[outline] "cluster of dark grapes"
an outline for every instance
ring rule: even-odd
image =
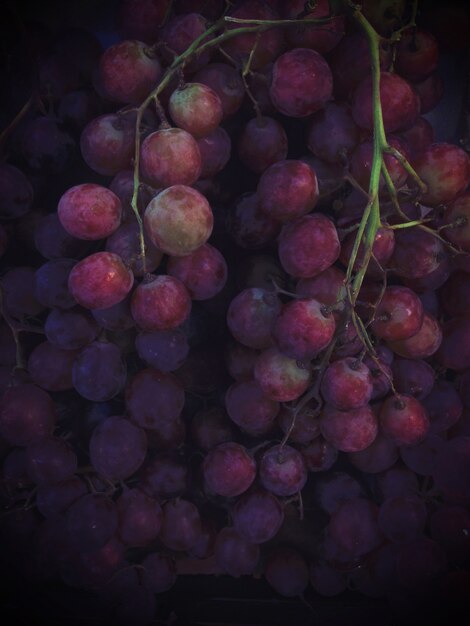
[[[420,598],[461,601],[470,590],[470,191],[470,160],[462,146],[434,141],[434,129],[425,116],[442,98],[438,43],[432,33],[413,25],[412,9],[384,14],[383,3],[363,2],[362,9],[347,3],[263,0],[122,0],[116,12],[121,37],[104,50],[94,35],[80,28],[53,35],[37,22],[22,25],[29,44],[16,52],[0,144],[0,250],[2,257],[0,338],[1,548],[3,573],[19,575],[28,583],[60,580],[70,587],[97,592],[116,624],[149,624],[154,618],[157,599],[174,585],[178,575],[262,576],[282,596],[336,596],[348,589],[403,604]],[[376,110],[379,103],[388,145],[378,186],[380,220],[370,249],[358,233],[378,159]],[[374,100],[369,42],[356,17],[358,10],[380,33],[380,103]],[[362,271],[364,278],[357,294],[349,286]],[[270,20],[298,20],[271,28]],[[235,28],[249,29],[235,37],[227,35]]]

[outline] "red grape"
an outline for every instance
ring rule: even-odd
[[[210,450],[205,458],[203,468],[205,482],[210,492],[225,497],[233,497],[239,495],[247,490],[253,482],[256,474],[256,465],[253,459],[244,447],[236,443],[230,442],[219,444]]]
[[[333,80],[330,68],[322,56],[316,51],[303,48],[298,48],[285,53],[278,57],[274,63],[272,82],[270,88],[270,95],[273,103],[277,110],[286,115],[293,117],[306,117],[323,107],[332,95]]]
[[[412,446],[417,444],[424,440],[429,430],[429,420],[422,404],[416,399],[410,396],[405,395],[391,396],[385,400],[380,411],[380,424],[383,432],[393,440],[397,445],[406,446]]]
[[[416,294],[406,287],[397,286],[393,286],[386,289],[375,311],[375,317],[371,326],[372,330],[377,337],[391,341],[407,339],[418,332],[423,322],[423,308],[421,302]]]
[[[385,132],[394,132],[405,128],[414,122],[419,114],[419,99],[410,84],[398,75],[388,72],[381,72],[380,81],[380,95]],[[371,77],[366,77],[355,90],[352,101],[352,116],[357,125],[366,130],[373,130],[372,99],[372,81]]]
[[[184,284],[190,295],[193,300],[206,300],[212,298],[222,290],[227,280],[227,265],[225,260],[219,250],[209,244],[204,244],[188,255],[181,257],[171,257],[168,262],[167,269],[169,275],[175,277]]]
[[[347,411],[359,408],[368,403],[371,398],[373,389],[372,379],[369,368],[358,360],[350,357],[344,359],[340,359],[329,365],[323,376],[321,386],[321,392],[324,399],[335,408],[340,410]]]
[[[319,196],[317,179],[315,173],[311,167],[302,161],[290,160],[284,160],[273,164],[263,173],[259,181],[257,190],[260,210],[269,217],[282,222],[289,221],[295,218],[300,217],[308,213],[315,207]]]
[[[191,302],[189,294],[182,282],[172,276],[160,275],[147,275],[143,282],[136,288],[132,295],[131,306],[132,315],[139,327],[146,332],[176,329],[188,319],[191,309]]]
[[[378,428],[377,419],[369,406],[366,405],[359,408],[347,411],[340,411],[330,406],[326,406],[321,416],[320,426],[323,437],[331,444],[341,451],[348,452],[356,452],[365,449],[371,445],[377,436]]]
[[[120,171],[130,167],[134,155],[135,133],[135,123],[133,119],[124,115],[110,114],[104,114],[90,121],[82,131],[80,139],[80,147],[83,158],[89,167],[96,172],[105,176],[113,176]]]
[[[161,68],[160,63],[153,50],[141,42],[133,40],[124,40],[108,48],[100,58],[98,71],[100,87],[109,99],[126,104],[139,104],[156,84],[161,75]]]
[[[69,276],[68,286],[72,295],[81,306],[90,309],[99,309],[108,308],[123,301],[133,286],[134,278],[131,270],[126,267],[120,257],[114,253],[104,252],[97,252],[78,262],[73,268]]]
[[[460,147],[446,143],[433,143],[414,159],[412,164],[417,174],[426,185],[428,190],[421,197],[423,202],[433,205],[450,203],[466,188],[470,181],[470,161],[468,156]]]
[[[317,354],[326,348],[331,341],[336,328],[334,317],[323,304],[314,299],[294,300],[284,305],[274,325],[273,336],[277,345],[282,353],[291,358],[301,361],[308,361],[317,356]]]
[[[200,176],[202,169],[201,154],[196,139],[183,129],[175,128],[164,128],[148,135],[142,143],[140,157],[142,178],[155,188],[165,188],[174,185],[192,185]]]
[[[311,278],[316,276],[327,269],[338,259],[340,251],[340,245],[337,232],[333,222],[323,215],[315,214],[298,218],[283,227],[279,241],[279,258],[284,269],[292,276],[298,278]]]
[[[278,496],[290,496],[302,490],[307,480],[307,468],[300,452],[288,445],[276,445],[271,447],[263,453],[259,466],[259,477],[261,485],[268,491]]]

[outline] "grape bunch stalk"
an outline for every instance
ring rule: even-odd
[[[439,57],[470,42],[459,22],[470,24],[470,13],[448,8],[454,27],[452,38],[424,1],[275,0],[120,0],[112,19],[112,41],[104,48],[94,34],[76,26],[63,30],[17,16],[19,44],[4,70],[9,99],[0,115],[7,120],[0,136],[0,393],[0,535],[5,546],[0,567],[18,586],[48,584],[92,595],[99,617],[120,624],[147,624],[185,618],[179,594],[184,577],[242,577],[277,597],[296,598],[308,612],[320,599],[360,594],[382,601],[393,612],[464,605],[470,585],[470,277],[470,163],[465,138],[437,142],[429,111],[438,111],[445,87]]]

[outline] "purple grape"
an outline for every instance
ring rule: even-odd
[[[84,347],[75,361],[72,373],[74,387],[83,398],[97,402],[109,400],[123,390],[126,382],[126,367],[120,349],[113,343],[96,341]]]
[[[0,418],[0,434],[10,445],[26,446],[39,440],[43,437],[51,434],[54,428],[56,419],[56,408],[50,395],[35,385],[25,383],[10,388],[5,391],[1,399]]]
[[[72,477],[77,469],[77,456],[71,446],[65,441],[59,438],[53,437],[45,437],[31,444],[26,449],[26,464],[29,475],[37,485],[43,485],[57,483],[67,480]]]
[[[138,488],[125,490],[117,500],[116,504],[119,517],[118,528],[118,533],[120,538],[126,546],[135,547],[151,545],[155,540],[160,530],[162,521],[162,511],[160,505],[157,500],[147,495]]]
[[[103,495],[88,494],[75,501],[68,509],[66,514],[68,531],[75,546],[80,552],[87,552],[101,548],[109,541],[117,529],[118,521],[118,516],[115,504],[112,500]]]
[[[85,484],[78,476],[74,476],[64,481],[50,484],[42,484],[38,485],[36,496],[36,505],[39,511],[44,517],[48,519],[64,514],[71,504],[88,492]]]
[[[147,438],[145,432],[123,417],[109,417],[97,427],[92,434],[90,442],[90,461],[99,476],[109,480],[123,480],[128,478],[138,470],[143,463],[147,452]]]
[[[166,547],[172,550],[181,551],[187,551],[196,543],[202,530],[200,514],[197,508],[193,503],[183,499],[179,498],[167,501],[163,508],[163,518],[159,538]]]
[[[229,527],[225,527],[218,533],[215,544],[215,559],[220,568],[227,574],[237,578],[243,575],[252,575],[258,563],[260,552],[258,545],[250,542],[238,534],[235,529]]]
[[[275,537],[282,525],[284,520],[284,512],[283,507],[278,499],[271,492],[258,489],[245,494],[239,499],[231,510],[231,516],[235,530],[243,537],[250,542],[256,544],[261,544]]]

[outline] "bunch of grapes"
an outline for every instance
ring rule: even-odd
[[[0,192],[1,316],[0,321],[1,571],[30,585],[53,581],[95,594],[102,611],[117,624],[153,624],[160,599],[184,575],[261,577],[279,595],[313,602],[317,596],[338,597],[352,589],[371,598],[385,598],[393,608],[425,603],[463,602],[470,588],[470,159],[462,144],[437,142],[428,116],[443,96],[438,39],[420,21],[416,3],[285,0],[122,0],[115,8],[119,34],[103,48],[96,35],[79,27],[52,34],[43,23],[26,22],[5,79],[9,98],[2,113]]]

